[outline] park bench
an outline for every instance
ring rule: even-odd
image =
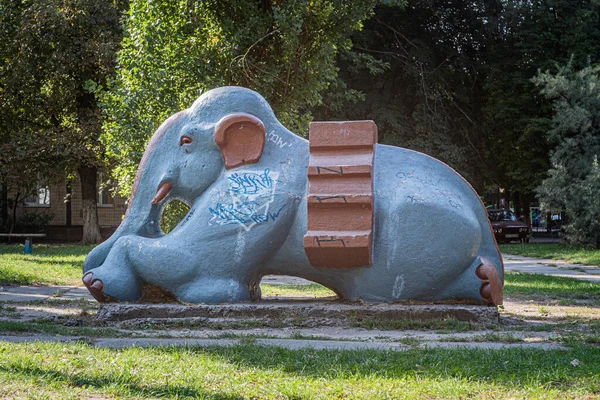
[[[14,237],[18,237],[25,238],[25,248],[24,250],[25,254],[32,254],[33,242],[32,238],[36,237],[40,238],[42,237],[46,237],[46,234],[40,233],[0,233],[0,237],[7,237],[9,238]]]

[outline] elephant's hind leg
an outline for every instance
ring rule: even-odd
[[[482,303],[490,305],[501,305],[503,300],[503,284],[501,274],[495,264],[487,258],[482,256],[478,256],[469,267],[442,291],[433,296],[433,300],[445,300],[452,299],[473,301],[477,303]]]
[[[480,293],[484,303],[492,305],[501,305],[503,302],[503,284],[497,268],[493,262],[484,257],[480,257],[481,263],[476,270],[476,275],[482,282],[480,290]]]
[[[191,303],[195,304],[200,303],[213,304],[237,302],[248,301],[252,300],[252,296],[249,287],[238,281],[233,279],[221,279],[199,278],[174,290],[175,297],[180,301],[184,303]]]

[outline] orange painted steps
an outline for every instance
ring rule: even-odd
[[[308,230],[304,237],[304,248],[310,262],[314,267],[337,268],[353,268],[372,265],[373,193],[373,176],[374,146],[377,141],[377,127],[373,121],[345,121],[343,122],[314,122],[310,124],[310,157],[308,171],[309,188],[308,193]]]

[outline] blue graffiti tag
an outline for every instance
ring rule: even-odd
[[[269,175],[271,170],[267,168],[261,173],[245,172],[240,174],[236,173],[232,174],[228,178],[230,181],[230,189],[231,193],[240,194],[257,194],[267,189],[273,189],[273,180]]]
[[[279,216],[281,212],[285,207],[285,203],[276,213],[266,212],[262,212],[258,209],[262,206],[254,201],[245,201],[237,205],[231,204],[225,204],[217,203],[214,208],[209,208],[209,212],[216,217],[219,224],[247,224],[253,222],[257,224],[270,221],[275,221]]]

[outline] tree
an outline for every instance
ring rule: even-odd
[[[18,36],[22,18],[23,9],[25,5],[19,2],[12,2],[2,1],[0,5],[0,37],[4,39],[0,41],[0,187],[0,228],[11,231],[14,227],[17,206],[26,197],[32,193],[38,181],[40,173],[49,168],[49,161],[46,157],[47,152],[42,151],[44,143],[40,135],[32,134],[31,129],[25,132],[20,128],[25,117],[22,111],[25,102],[17,90],[22,90],[22,82],[26,80],[28,76],[21,77],[10,74],[12,60],[20,51],[20,43],[16,40],[8,40]]]
[[[598,23],[600,7],[597,2],[589,0],[540,0],[528,1],[512,0],[502,2],[502,9],[492,26],[494,34],[483,61],[486,71],[483,111],[486,125],[484,132],[488,159],[492,174],[491,180],[508,191],[516,204],[520,202],[524,212],[528,215],[529,203],[535,201],[535,189],[545,177],[550,165],[548,155],[551,149],[546,139],[552,116],[552,103],[541,95],[532,80],[540,70],[556,70],[556,64],[565,65],[573,55],[573,65],[578,68],[584,67],[589,56],[593,60],[600,60],[600,27]]]
[[[484,187],[487,169],[482,131],[482,86],[485,77],[482,59],[489,42],[488,27],[498,8],[484,1],[463,2],[459,1],[419,0],[410,2],[406,8],[383,6],[377,8],[374,17],[365,23],[365,28],[352,36],[354,47],[340,57],[341,75],[346,87],[363,94],[364,99],[352,104],[353,99],[332,93],[319,112],[319,117],[325,119],[374,119],[379,128],[381,142],[421,151],[438,158],[455,168],[480,190]]]
[[[46,174],[53,172],[62,176],[76,172],[81,180],[84,220],[83,243],[92,243],[101,241],[96,208],[97,185],[96,180],[98,169],[104,165],[103,154],[104,150],[99,138],[102,127],[102,119],[96,96],[106,84],[107,78],[113,74],[116,66],[115,55],[122,37],[120,19],[126,4],[124,0],[101,2],[93,0],[49,0],[41,2],[30,0],[17,1],[0,0],[0,25],[2,30],[0,76],[0,105],[2,144],[2,178],[5,185],[25,176],[31,179],[40,171]]]
[[[175,112],[188,107],[203,91],[225,85],[240,85],[256,90],[268,100],[284,124],[300,133],[305,132],[311,117],[310,108],[322,102],[322,94],[337,77],[335,57],[339,51],[350,47],[349,34],[361,28],[361,23],[372,11],[376,0],[321,0],[284,2],[275,0],[209,1],[161,1],[133,0],[129,10],[122,50],[118,54],[120,68],[115,81],[103,97],[108,117],[102,139],[116,166],[114,173],[118,179],[120,188],[129,188],[148,139],[162,121]]]
[[[534,80],[535,84],[541,88],[541,93],[553,101],[554,113],[549,138],[550,144],[553,148],[551,155],[552,168],[548,172],[548,176],[537,189],[542,209],[550,211],[565,212],[568,222],[565,226],[567,237],[571,242],[600,247],[600,169],[599,165],[600,149],[600,66],[591,66],[575,71],[571,63],[554,74],[547,72],[539,74]]]

